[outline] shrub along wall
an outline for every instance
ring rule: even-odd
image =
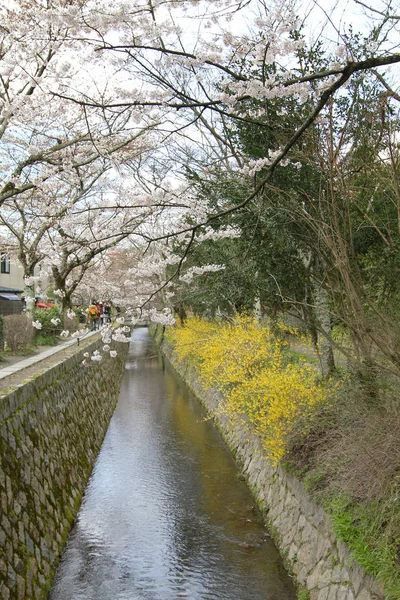
[[[251,429],[243,424],[232,424],[227,416],[218,410],[223,398],[221,393],[214,389],[204,390],[195,367],[186,361],[179,361],[172,347],[161,338],[159,329],[155,334],[163,352],[183,379],[213,416],[228,444],[235,454],[258,502],[266,515],[266,520],[281,552],[287,561],[289,569],[293,572],[299,584],[308,590],[311,600],[382,600],[384,596],[381,589],[373,579],[364,573],[357,563],[350,558],[350,553],[344,543],[337,540],[328,518],[320,507],[314,503],[299,480],[279,467],[273,467],[267,460],[260,439],[252,433]]]
[[[0,398],[0,492],[1,506],[0,529],[0,596],[2,600],[46,598],[54,573],[74,519],[78,511],[83,493],[105,434],[117,400],[128,348],[128,344],[119,344],[117,358],[105,357],[101,363],[93,363],[86,368],[82,366],[83,352],[92,352],[102,344],[97,341],[83,349],[76,348],[76,352],[67,359],[49,368]]]

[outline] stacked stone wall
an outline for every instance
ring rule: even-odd
[[[273,468],[267,460],[260,439],[243,423],[234,425],[218,408],[224,397],[214,389],[204,390],[195,368],[185,362],[179,362],[170,346],[164,340],[161,344],[162,351],[185,382],[213,416],[216,423],[238,461],[257,500],[267,516],[267,524],[274,535],[275,540],[291,571],[300,585],[307,589],[311,600],[381,600],[385,597],[380,587],[370,576],[366,575],[355,561],[351,559],[349,550],[343,542],[337,540],[329,520],[323,509],[314,502],[299,480],[279,467]]]
[[[92,352],[102,343],[98,341],[82,349],[77,348],[74,354],[0,397],[0,599],[5,600],[42,599],[46,598],[63,549],[117,401],[128,347],[127,343],[119,345],[117,358],[105,357],[101,363],[92,363],[86,368],[82,366],[83,352]]]

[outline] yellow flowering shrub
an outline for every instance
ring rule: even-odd
[[[256,374],[251,378],[232,390],[227,399],[226,406],[227,411],[233,415],[238,414],[245,414],[253,425],[256,433],[262,438],[265,448],[273,463],[277,464],[285,454],[287,439],[301,417],[303,422],[304,418],[313,414],[314,408],[319,406],[326,398],[326,389],[315,381],[316,377],[316,371],[305,365],[291,364],[283,368],[268,368]]]
[[[196,317],[193,317],[187,321],[187,325],[183,326],[178,324],[173,328],[168,328],[166,335],[167,340],[175,346],[175,350],[180,361],[188,358],[193,361],[200,358],[201,350],[202,346],[207,344],[219,325],[211,322],[204,321]]]
[[[183,327],[179,325],[168,330],[168,340],[173,344],[179,360],[187,359],[196,365],[205,388],[215,387],[224,393],[226,400],[220,410],[227,413],[232,419],[245,417],[252,425],[255,431],[261,438],[272,463],[276,465],[286,452],[288,437],[301,419],[302,423],[307,422],[327,397],[327,387],[317,380],[317,371],[309,365],[302,363],[286,365],[284,352],[285,342],[274,336],[268,327],[260,327],[252,317],[240,316],[231,321],[208,322],[195,317],[189,319]]]

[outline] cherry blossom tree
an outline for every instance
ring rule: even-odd
[[[118,101],[108,104],[94,94],[92,99],[69,96],[76,104],[94,108],[100,106],[105,110],[119,110],[135,106],[162,110],[173,123],[173,129],[190,126],[194,121],[201,122],[226,144],[228,140],[224,134],[220,119],[236,120],[245,119],[266,129],[266,123],[247,110],[249,100],[293,96],[308,102],[310,107],[302,122],[275,153],[251,168],[256,171],[267,165],[270,169],[264,179],[271,177],[277,164],[283,161],[298,140],[311,125],[338,90],[344,87],[354,74],[400,62],[400,54],[393,51],[388,42],[389,32],[398,22],[384,11],[378,24],[374,22],[361,48],[354,49],[342,31],[340,42],[327,49],[332,59],[319,70],[306,58],[309,51],[305,38],[299,34],[300,23],[296,13],[296,3],[278,0],[267,3],[256,0],[242,4],[238,1],[177,3],[171,9],[168,2],[142,2],[130,11],[123,5],[108,13],[109,23],[119,21],[119,41],[115,43],[115,29],[110,35],[104,25],[104,7],[90,15],[93,20],[92,30],[88,32],[88,40],[96,44],[97,53],[110,53],[132,79],[147,83],[146,87],[127,85]],[[192,22],[198,23],[199,36],[186,35],[181,26]],[[237,11],[246,27],[244,32],[234,33]],[[218,117],[215,126],[210,118],[205,121],[207,113]],[[179,19],[179,11],[186,12],[186,20]],[[193,14],[195,5],[203,14]],[[217,20],[219,27],[213,30],[213,24]],[[93,33],[101,30],[101,39]]]
[[[146,163],[135,162],[132,173],[148,210],[145,224],[134,198],[125,203],[119,195],[113,206],[127,216],[115,218],[114,223],[137,223],[130,231],[148,243],[144,248],[143,269],[128,275],[134,279],[148,273],[150,299],[160,288],[162,295],[172,279],[181,273],[187,253],[205,225],[222,223],[224,218],[257,200],[262,202],[264,189],[273,182],[278,167],[295,165],[307,134],[325,114],[331,102],[347,94],[350,82],[361,73],[372,73],[394,100],[397,92],[386,69],[400,61],[399,49],[392,44],[399,21],[388,2],[371,5],[355,2],[365,14],[365,28],[358,37],[343,29],[334,32],[337,41],[319,39],[315,42],[307,36],[298,15],[302,5],[281,0],[219,0],[114,2],[42,2],[32,0],[5,15],[19,22],[21,33],[13,37],[11,26],[3,31],[3,45],[8,67],[3,74],[4,141],[2,147],[3,186],[0,201],[12,211],[11,199],[20,199],[19,211],[23,213],[28,192],[45,199],[62,177],[78,194],[89,165],[92,175],[106,164],[118,174],[121,162],[128,164],[133,136],[149,139],[145,132],[153,131],[146,149]],[[268,102],[281,98],[293,99],[304,108],[295,122],[283,106],[282,118],[288,125],[278,144],[256,159],[247,156],[234,134],[238,124],[247,123],[268,135],[273,124],[268,119]],[[207,178],[217,164],[253,182],[236,202],[211,205],[196,196],[189,176]],[[82,204],[80,216],[70,212],[60,215],[46,234],[73,254],[85,254],[78,246],[88,244],[92,209],[102,211],[101,203],[95,208]],[[171,275],[168,266],[172,238],[184,247]],[[125,229],[106,233],[115,241],[129,230]],[[11,62],[16,48],[22,70]],[[91,235],[92,253],[99,241],[99,234]],[[71,260],[71,274],[84,266]],[[36,83],[20,85],[26,74]],[[44,47],[51,50],[44,69]],[[90,81],[81,74],[93,70]],[[74,227],[77,233],[66,241]]]

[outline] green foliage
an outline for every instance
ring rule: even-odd
[[[53,337],[59,335],[63,328],[62,321],[59,311],[55,305],[54,307],[46,309],[35,309],[33,315],[33,320],[38,321],[42,324],[42,329],[38,330],[37,337],[45,338],[48,337]],[[52,323],[51,320],[58,320],[57,324]]]
[[[292,364],[307,363],[318,364],[318,359],[310,355],[300,351],[291,349],[286,347],[283,351],[284,365]],[[311,355],[311,348],[310,353]]]
[[[326,476],[327,476],[326,471],[322,468],[318,468],[311,471],[306,472],[303,478],[303,482],[306,489],[311,492],[314,492],[320,488],[325,488]]]
[[[277,165],[267,183],[249,202],[245,202],[267,174],[267,166],[249,177],[218,167],[204,172],[188,167],[187,174],[199,199],[207,203],[212,214],[241,204],[240,209],[211,222],[214,229],[232,226],[240,229],[240,237],[232,240],[207,241],[190,247],[183,270],[211,263],[224,264],[226,270],[194,278],[192,283],[176,289],[173,305],[181,316],[188,309],[210,318],[217,314],[230,315],[254,308],[256,300],[260,300],[262,312],[274,318],[278,312],[294,308],[316,339],[319,325],[313,294],[315,282],[327,291],[334,321],[346,331],[346,337],[336,340],[347,347],[353,343],[361,361],[372,363],[379,353],[385,363],[400,373],[400,352],[396,351],[400,343],[400,233],[398,208],[400,155],[393,136],[399,125],[399,114],[377,78],[369,73],[355,73],[343,93],[337,95],[293,146],[287,156],[286,165]],[[284,95],[278,98],[242,99],[235,108],[242,118],[226,130],[231,146],[250,160],[264,159],[284,147],[309,114],[312,100]],[[299,49],[299,78],[306,72],[324,70],[332,59],[317,45],[311,50]],[[249,78],[254,77],[268,85],[268,77],[279,78],[280,68],[276,63],[253,66],[242,60],[235,66]],[[355,35],[350,28],[345,37],[352,56],[369,56],[372,36]],[[181,257],[186,250],[186,244],[174,249]],[[303,38],[300,30],[291,32],[294,39]]]
[[[368,506],[362,506],[349,503],[345,496],[339,495],[331,500],[329,507],[332,522],[336,535],[349,546],[352,555],[365,570],[383,584],[386,600],[397,600],[400,596],[400,572],[397,565],[399,540],[389,540],[379,531],[380,525],[377,516],[378,507],[375,503]]]
[[[77,308],[73,308],[79,323],[81,324],[86,322],[87,314],[87,307],[75,307]]]
[[[183,274],[192,267],[210,264],[222,264],[226,267],[219,272],[195,276],[190,284],[180,284],[173,301],[179,314],[178,306],[183,305],[197,314],[212,317],[221,312],[226,315],[252,310],[257,299],[261,301],[264,311],[273,317],[282,307],[283,296],[302,302],[308,274],[305,269],[294,240],[287,235],[288,228],[287,217],[268,204],[268,199],[263,196],[259,201],[239,211],[234,215],[213,224],[214,229],[232,227],[241,233],[239,237],[204,241],[200,243],[194,242],[186,256]],[[214,211],[242,201],[251,191],[250,183],[218,173],[218,179],[198,184],[198,195],[206,199]],[[185,244],[175,245],[175,252],[180,256],[186,249]]]
[[[308,590],[303,587],[300,587],[297,591],[297,599],[300,600],[310,600],[310,595],[308,591]]]
[[[4,347],[5,336],[4,333],[4,318],[1,314],[0,316],[0,352],[3,351]]]
[[[59,339],[57,336],[49,334],[50,335],[42,335],[40,332],[36,335],[35,340],[35,344],[38,346],[55,346],[59,343]]]
[[[18,355],[25,356],[29,356],[33,354],[34,354],[36,349],[34,344],[31,344],[29,343],[27,344],[17,352]]]

